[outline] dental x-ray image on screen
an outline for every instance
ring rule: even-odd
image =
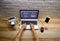
[[[26,29],[30,29],[30,23],[33,23],[34,25],[34,29],[38,29],[38,18],[39,10],[20,10],[20,19],[21,17],[20,25],[20,29],[23,23],[24,23],[28,24],[27,25]]]

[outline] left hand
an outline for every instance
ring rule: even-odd
[[[22,24],[22,29],[25,29],[26,27],[26,23]]]

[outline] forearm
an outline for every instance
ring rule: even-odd
[[[38,35],[37,34],[33,28],[32,31],[34,36],[34,40],[36,41],[39,41]]]
[[[21,29],[17,34],[15,38],[15,41],[19,41],[22,35],[23,29]]]

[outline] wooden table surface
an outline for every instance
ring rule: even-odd
[[[37,33],[39,37],[40,41],[60,41],[60,19],[51,19],[48,24],[44,23],[45,28],[47,25],[48,29],[49,30],[44,30],[43,34],[42,32],[41,34],[40,29],[35,31],[37,32]],[[13,41],[18,31],[17,27],[18,28],[19,28],[19,24],[17,22],[16,25],[13,27],[9,26],[8,20],[5,18],[1,18],[0,21],[0,41]],[[22,39],[21,37],[22,41],[33,41],[33,35],[31,31],[32,30],[26,30],[23,32]],[[39,29],[42,25],[41,21],[42,22],[44,22],[45,19],[41,18],[38,19],[38,23]]]

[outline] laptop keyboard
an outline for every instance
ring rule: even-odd
[[[31,22],[32,24],[37,25],[37,21],[22,21],[21,24],[26,23],[28,25],[30,25]]]

